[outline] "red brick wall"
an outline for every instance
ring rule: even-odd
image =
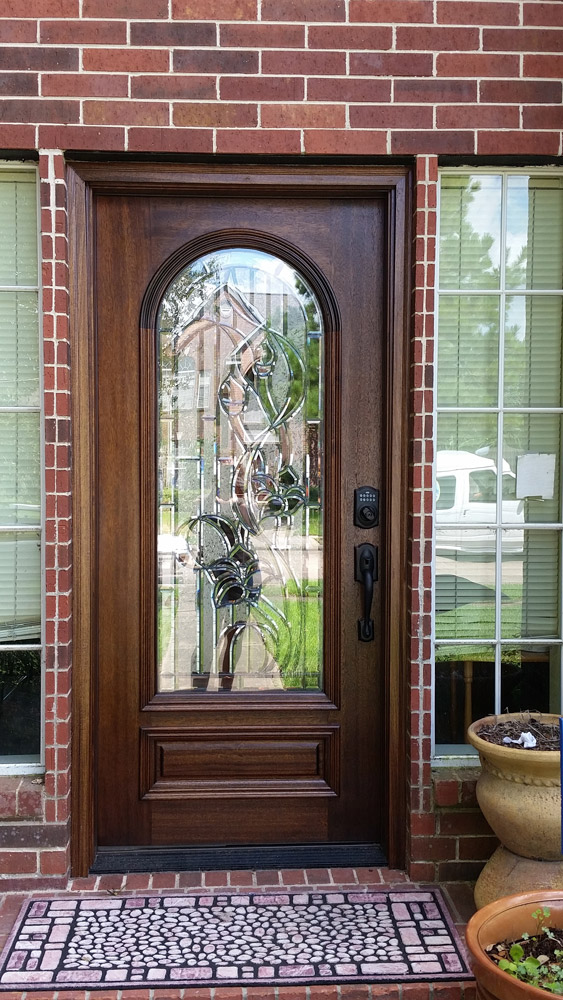
[[[0,80],[2,96],[0,147],[224,153],[319,154],[544,154],[550,156],[561,154],[563,56],[561,52],[563,5],[557,0],[436,0],[111,0],[8,0],[0,17],[0,42],[4,43]]]
[[[64,150],[152,153],[397,156],[414,159],[413,296],[411,411],[411,578],[410,651],[411,711],[409,796],[413,815],[408,849],[413,877],[428,879],[474,874],[494,845],[459,775],[433,783],[430,766],[431,665],[430,634],[434,278],[438,155],[510,155],[556,157],[562,154],[563,3],[556,0],[226,0],[7,0],[0,12],[0,151],[40,150],[41,212],[44,297],[46,552],[46,773],[44,787],[5,777],[0,785],[0,880],[57,879],[66,868],[68,838],[71,639],[71,537],[67,218],[65,209]],[[33,789],[28,813],[22,788]],[[443,801],[456,787],[457,801]]]
[[[456,881],[471,881],[477,878],[484,864],[498,845],[498,841],[478,808],[475,793],[475,786],[479,771],[472,768],[460,768],[444,771],[436,768],[431,785],[431,810],[426,813],[413,813],[411,819],[411,877],[421,880],[445,882]]]

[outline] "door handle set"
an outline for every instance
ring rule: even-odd
[[[371,617],[371,610],[373,598],[374,584],[378,578],[378,549],[369,542],[355,546],[355,580],[363,585],[363,617],[358,620],[358,637],[361,642],[369,642],[374,640],[374,623]],[[379,491],[371,486],[362,486],[355,489],[354,494],[354,526],[366,529],[377,527],[379,523]]]

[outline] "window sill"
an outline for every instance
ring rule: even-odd
[[[479,764],[479,759],[477,750],[470,746],[449,746],[445,745],[440,748],[441,752],[431,758],[431,768],[453,768],[474,767]]]
[[[18,776],[29,775],[29,776],[42,775],[45,773],[45,766],[39,762],[27,759],[23,756],[12,758],[0,758],[0,776],[7,775],[14,775]]]

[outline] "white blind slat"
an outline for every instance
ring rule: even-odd
[[[37,292],[12,292],[0,290],[0,406],[30,406],[39,405],[39,345]]]
[[[36,188],[35,184],[36,176],[35,171],[19,172],[3,172],[0,176],[0,285],[36,285],[38,281],[37,217]]]
[[[40,635],[41,607],[40,565],[40,534],[26,533],[0,533],[0,642],[25,641],[39,641]]]
[[[448,296],[441,297],[439,313],[439,351],[438,356],[439,370],[438,405],[480,406],[497,405],[498,391],[499,298],[495,296]]]
[[[31,413],[1,413],[0,418],[0,525],[23,524],[40,524],[40,465],[39,442],[39,414]]]

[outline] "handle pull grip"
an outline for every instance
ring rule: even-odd
[[[363,584],[364,589],[363,598],[363,617],[358,620],[358,639],[363,642],[369,642],[374,640],[374,623],[370,616],[373,598],[374,583],[377,579],[378,571],[377,548],[369,543],[355,546],[355,580]]]

